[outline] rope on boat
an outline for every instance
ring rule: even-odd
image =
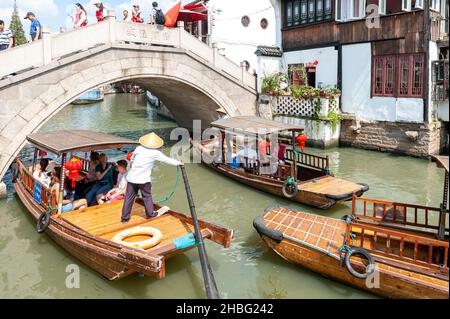
[[[172,189],[169,195],[160,200],[156,201],[156,204],[160,205],[172,199],[176,192],[180,183],[180,168],[181,167],[177,166],[177,175],[176,179],[175,184],[172,188]]]
[[[350,246],[347,240],[347,231],[349,231],[348,237],[351,241],[351,245],[355,240],[357,235],[350,231],[350,225],[353,221],[358,219],[353,215],[350,216],[346,215],[341,218],[347,225],[347,230],[343,232],[344,240],[343,244],[339,247],[338,251],[340,255],[340,263],[342,268],[344,263],[347,270],[350,274],[357,278],[361,279],[365,279],[375,271],[375,260],[372,256],[367,250],[362,247],[358,247]],[[367,260],[369,264],[366,268],[364,273],[359,272],[354,269],[350,260],[353,255],[358,255],[362,256]]]

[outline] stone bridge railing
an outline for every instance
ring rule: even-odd
[[[111,45],[117,43],[130,43],[138,45],[140,50],[145,50],[145,46],[158,45],[184,49],[201,58],[206,63],[234,78],[244,85],[255,89],[255,77],[247,72],[244,64],[238,65],[219,54],[216,46],[210,47],[185,31],[183,23],[179,23],[178,28],[168,28],[152,25],[117,21],[113,11],[108,11],[109,16],[106,21],[68,32],[56,34],[50,34],[48,28],[44,27],[42,40],[37,41],[0,52],[0,80],[12,74],[18,74],[47,65],[61,59],[87,50],[94,47]]]

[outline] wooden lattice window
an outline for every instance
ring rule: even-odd
[[[409,62],[409,57],[406,55],[404,55],[399,57],[399,63],[398,61],[399,71],[399,96],[407,96],[408,94],[408,89],[410,85],[409,68],[410,67]]]
[[[391,55],[373,56],[372,78],[372,95],[375,96],[400,97],[417,97],[419,98],[423,96],[424,66],[424,54],[402,54],[400,55]]]
[[[399,56],[398,62],[399,76],[399,84],[398,97],[422,97],[423,95],[424,64],[424,58],[423,54],[405,54]]]
[[[388,55],[384,56],[378,56],[374,57],[373,61],[373,92],[372,92],[374,96],[394,96],[394,92],[395,62],[396,58],[395,55]]]

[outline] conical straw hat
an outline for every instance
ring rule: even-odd
[[[147,148],[153,149],[157,149],[162,147],[164,145],[164,141],[157,135],[153,132],[151,133],[141,137],[139,140],[139,143],[143,146]]]

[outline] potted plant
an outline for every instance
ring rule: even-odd
[[[269,75],[268,75],[263,78],[262,83],[261,89],[264,94],[266,94],[274,96],[278,95],[280,92],[280,75],[277,73]]]

